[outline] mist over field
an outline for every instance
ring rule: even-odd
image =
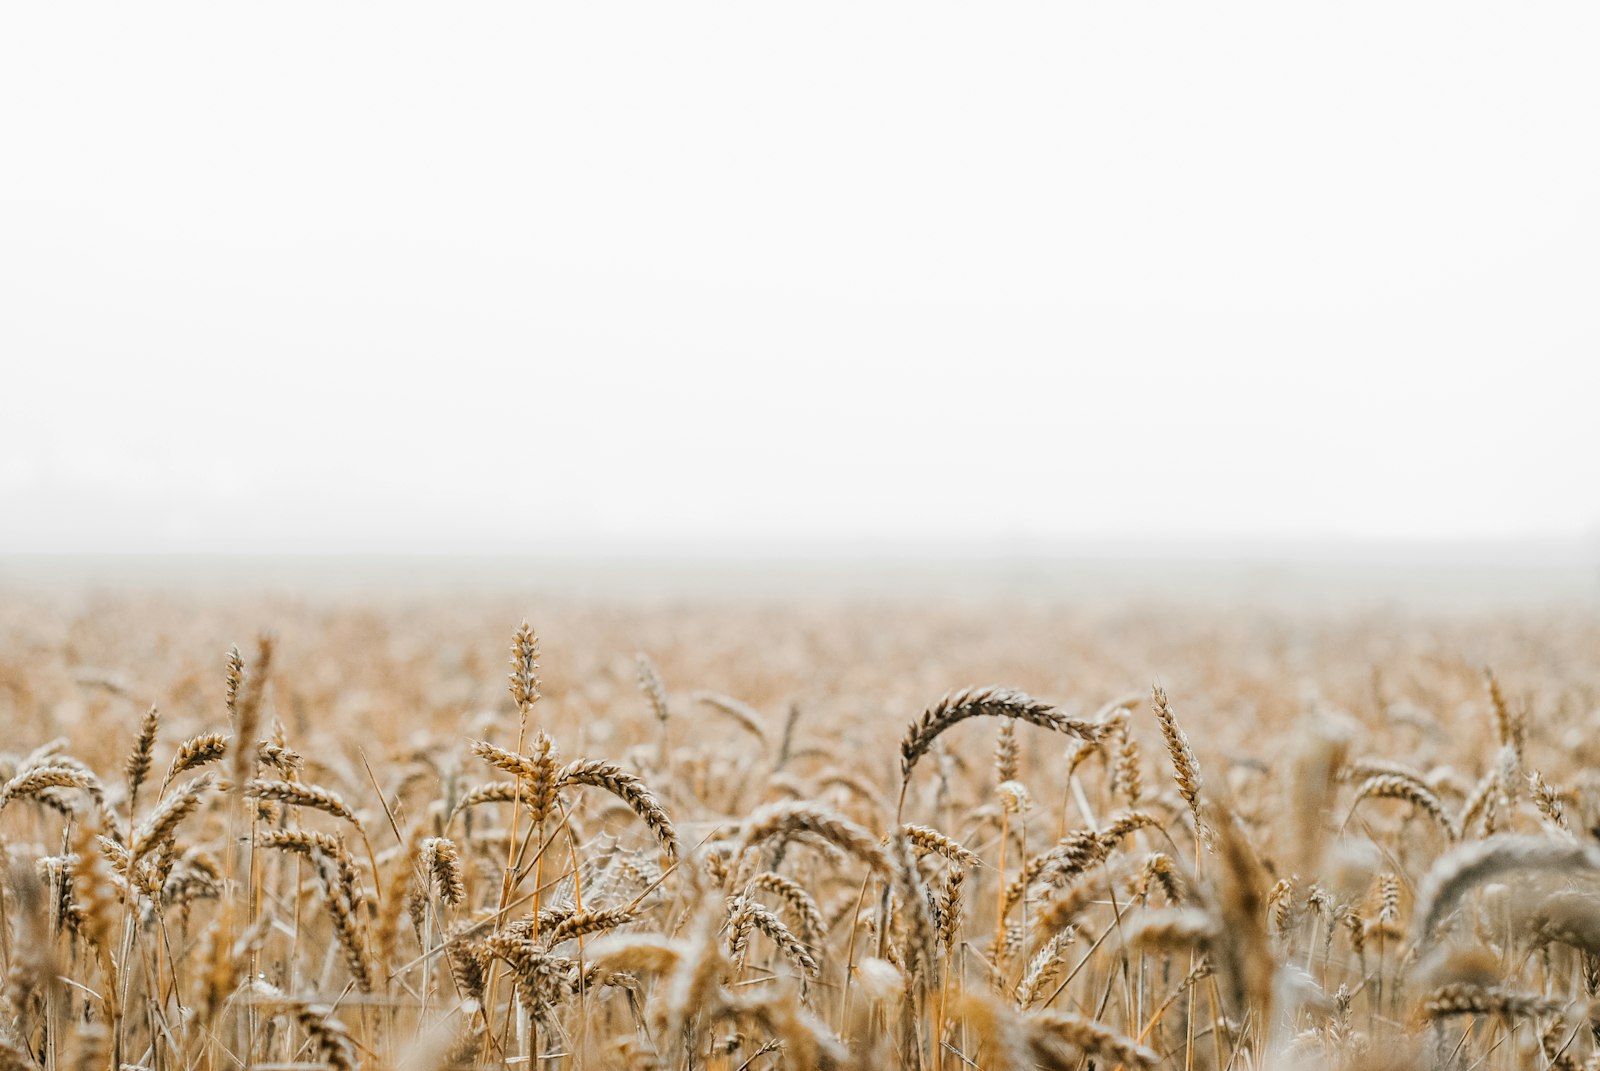
[[[98,592],[273,594],[339,602],[458,596],[466,598],[594,597],[609,603],[649,605],[665,599],[849,604],[863,600],[923,603],[947,600],[1034,605],[1139,602],[1342,611],[1386,606],[1427,611],[1529,610],[1544,607],[1593,608],[1600,604],[1600,550],[1589,540],[1430,544],[1209,542],[1179,544],[1074,544],[996,549],[911,547],[893,555],[883,548],[831,548],[777,552],[751,548],[704,549],[697,553],[609,553],[527,556],[484,554],[249,555],[15,555],[0,559],[0,588],[74,595]]]

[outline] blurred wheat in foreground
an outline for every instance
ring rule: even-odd
[[[69,620],[6,614],[0,664],[0,953],[4,969],[0,1069],[581,1068],[1600,1068],[1600,745],[1595,623],[1215,627],[1136,619],[942,620],[741,623],[739,650],[697,616],[629,628],[672,638],[638,654],[604,614],[577,619],[559,679],[544,683],[540,637],[526,624],[512,633],[509,674],[448,639],[449,620],[408,628],[380,615],[278,608],[278,631],[201,667],[172,637],[206,624],[110,605]],[[1027,680],[953,680],[934,652],[956,649]],[[1470,654],[1504,653],[1493,673]]]

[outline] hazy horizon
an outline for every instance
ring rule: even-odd
[[[903,5],[526,7],[490,4],[467,11],[170,5],[13,6],[0,16],[0,100],[6,144],[0,314],[0,552],[398,552],[743,546],[755,554],[820,543],[1029,545],[1136,537],[1178,541],[1592,539],[1600,529],[1600,457],[1591,428],[1600,386],[1600,206],[1590,102],[1600,98],[1600,7],[1560,3],[1503,14],[1445,3],[1314,9],[1263,3],[1163,9],[1094,4],[1008,10]]]
[[[1273,608],[1312,612],[1389,608],[1415,612],[1574,609],[1590,612],[1600,609],[1600,540],[1472,542],[1305,542],[1069,543],[1002,548],[911,546],[893,554],[881,547],[791,547],[785,552],[701,546],[692,552],[590,552],[557,554],[0,554],[0,591],[77,595],[150,593],[178,598],[229,598],[266,594],[316,602],[578,598],[620,604],[672,601],[774,600],[789,605],[870,601],[1119,605],[1127,603]]]

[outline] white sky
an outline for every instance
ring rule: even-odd
[[[1570,4],[875,3],[234,4],[6,4],[0,28],[0,550],[516,550],[1082,539],[1120,536],[1409,539],[1580,536],[1600,531],[1600,131],[1600,5]]]

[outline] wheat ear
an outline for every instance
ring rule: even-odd
[[[900,745],[902,778],[907,781],[916,763],[929,749],[936,738],[953,725],[975,716],[1005,717],[1097,742],[1107,730],[1106,726],[1064,714],[1053,707],[1020,691],[996,687],[967,688],[950,694],[928,709],[908,727]]]

